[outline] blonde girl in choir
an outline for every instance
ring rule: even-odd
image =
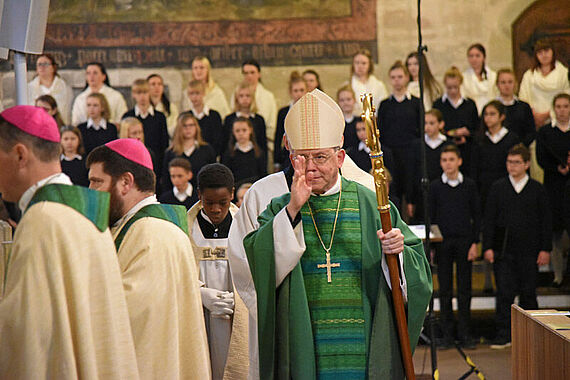
[[[374,69],[374,65],[371,52],[367,49],[361,49],[353,56],[353,60],[350,72],[351,76],[351,86],[355,93],[357,101],[355,108],[355,115],[359,115],[362,110],[362,104],[360,98],[361,95],[365,93],[372,93],[375,104],[379,104],[383,100],[388,97],[389,93],[384,83],[377,78],[373,73]]]
[[[204,103],[209,109],[213,109],[219,112],[222,118],[229,114],[231,110],[228,104],[226,96],[222,89],[215,82],[211,73],[212,69],[211,64],[208,58],[203,56],[198,56],[193,59],[191,69],[192,67],[192,80],[198,80],[205,84],[205,92]],[[182,99],[182,109],[185,110],[192,108],[191,102],[185,90]]]
[[[496,72],[489,68],[486,64],[486,51],[483,45],[479,43],[475,43],[467,48],[467,57],[470,67],[463,72],[463,81],[461,91],[464,96],[471,99],[476,103],[479,115],[484,107],[490,101],[495,99],[497,95],[497,90],[495,85],[496,81]]]
[[[169,99],[165,92],[164,83],[164,79],[158,74],[154,73],[146,77],[149,85],[151,103],[155,110],[162,112],[166,116],[168,133],[170,138],[172,138],[179,113],[178,107],[173,103]]]

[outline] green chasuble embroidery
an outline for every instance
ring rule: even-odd
[[[183,230],[186,235],[188,235],[188,228],[186,210],[184,206],[165,204],[157,204],[148,205],[142,208],[134,215],[133,215],[121,230],[115,239],[115,244],[117,251],[118,251],[125,236],[131,226],[137,221],[142,218],[151,217],[171,222]]]
[[[89,220],[102,232],[108,228],[109,212],[109,203],[110,195],[106,192],[102,192],[79,186],[60,184],[48,184],[38,189],[34,194],[26,210],[36,203],[48,201],[67,205],[83,215]]]
[[[305,203],[301,211],[306,248],[301,260],[301,264],[311,320],[315,350],[318,379],[364,379],[366,372],[366,330],[362,299],[361,270],[362,265],[361,250],[360,219],[356,186],[353,182],[343,188],[337,225],[331,250],[331,263],[340,263],[340,267],[332,268],[332,283],[327,282],[326,268],[318,268],[319,264],[325,264],[325,252],[316,233],[309,209]],[[311,196],[309,201],[319,231],[325,245],[329,246],[338,204],[339,193],[328,196]]]

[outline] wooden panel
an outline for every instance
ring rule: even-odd
[[[556,380],[570,378],[570,331],[559,328],[570,328],[570,319],[565,315],[560,314],[555,310],[546,310],[526,311],[513,304],[511,311],[512,333],[512,373],[513,379],[529,380],[533,379]]]

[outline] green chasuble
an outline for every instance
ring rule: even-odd
[[[46,201],[59,203],[69,206],[87,218],[102,232],[108,228],[109,208],[109,193],[94,190],[79,186],[60,184],[48,184],[38,189],[34,194],[26,209],[37,203]]]
[[[260,228],[247,236],[244,243],[257,293],[260,365],[260,376],[265,379],[367,378],[372,379],[403,379],[404,375],[392,305],[391,293],[381,267],[381,247],[376,232],[381,226],[375,194],[365,187],[343,178],[341,209],[331,252],[331,263],[341,263],[340,267],[332,268],[332,282],[327,284],[326,269],[318,269],[316,265],[325,263],[325,252],[316,235],[307,205],[301,210],[306,249],[299,263],[276,289],[273,231],[273,220],[276,214],[289,203],[290,193],[274,199],[259,218]],[[401,219],[396,207],[391,207],[392,226],[400,229],[405,237],[405,248],[402,256],[407,285],[408,301],[407,306],[408,328],[412,350],[417,343],[432,290],[431,275],[421,240],[415,236]],[[311,197],[309,201],[324,243],[328,248],[339,194],[329,196]]]

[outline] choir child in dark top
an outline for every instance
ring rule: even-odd
[[[110,107],[104,95],[99,93],[92,93],[86,98],[88,121],[77,126],[81,133],[86,156],[95,148],[118,138],[118,131],[116,126],[108,121],[110,114]]]
[[[453,289],[453,263],[455,262],[457,270],[457,298],[458,302],[457,337],[461,346],[467,348],[474,348],[475,344],[471,338],[469,330],[470,314],[472,261],[477,257],[477,247],[481,218],[481,206],[475,182],[461,173],[459,169],[462,163],[459,149],[454,144],[446,144],[441,151],[440,163],[443,171],[442,175],[431,183],[429,191],[429,199],[431,222],[438,225],[443,236],[443,243],[437,248],[436,259],[438,267],[438,272],[440,300],[444,338],[443,346],[448,348],[454,345],[454,322],[452,305]]]
[[[213,147],[217,157],[221,155],[225,147],[222,146],[222,120],[220,114],[215,110],[211,109],[204,103],[205,91],[205,85],[202,81],[196,80],[191,80],[188,86],[187,93],[191,103],[191,109],[189,110],[198,120],[204,140]]]
[[[462,173],[468,175],[471,163],[471,136],[475,133],[479,126],[479,120],[477,107],[474,101],[462,96],[460,88],[463,81],[463,76],[457,67],[453,66],[445,72],[443,81],[445,89],[445,94],[434,102],[433,107],[441,111],[445,122],[445,132],[447,136],[452,138],[453,142],[459,147],[462,156],[463,164],[461,168]]]
[[[536,153],[538,163],[544,170],[544,186],[548,194],[553,217],[553,238],[552,265],[554,272],[554,287],[560,287],[563,281],[565,267],[564,262],[564,252],[570,248],[569,236],[570,232],[566,228],[564,221],[563,209],[564,189],[570,179],[569,168],[567,157],[570,151],[570,95],[562,93],[555,96],[553,100],[553,106],[555,117],[553,121],[539,129],[537,138]]]
[[[443,172],[440,161],[441,152],[444,146],[450,144],[446,136],[442,132],[444,129],[445,124],[442,113],[438,109],[433,109],[425,112],[425,127],[424,142],[426,146],[426,156],[428,176],[430,183],[440,177]]]
[[[222,140],[223,150],[227,149],[230,140],[232,135],[234,121],[239,117],[244,117],[249,118],[253,126],[255,136],[257,145],[263,152],[266,158],[267,156],[267,143],[266,126],[264,118],[257,113],[255,98],[255,91],[253,90],[248,82],[242,82],[238,87],[234,93],[234,100],[235,108],[234,112],[229,115],[224,119]]]
[[[359,119],[361,119],[359,115],[355,117],[354,112],[356,101],[355,93],[350,85],[346,85],[337,90],[337,101],[343,113],[345,120],[345,129],[343,135],[344,138],[343,147],[345,149],[358,146],[360,141],[357,136],[356,129],[356,124]]]
[[[503,125],[511,131],[518,135],[522,141],[527,147],[536,138],[536,130],[532,110],[529,104],[520,100],[515,96],[516,84],[515,74],[511,68],[501,69],[497,72],[497,79],[496,84],[500,94],[497,99],[506,107],[506,116]]]
[[[485,105],[482,111],[482,116],[481,129],[476,136],[472,152],[472,159],[471,176],[476,181],[481,195],[482,203],[485,204],[490,186],[497,180],[507,175],[507,170],[504,163],[508,154],[510,148],[520,142],[519,137],[513,132],[504,127],[503,123],[505,119],[505,107],[499,100],[493,100]]]
[[[190,181],[193,177],[193,174],[190,162],[188,160],[178,157],[180,158],[175,158],[168,163],[170,179],[174,187],[168,191],[162,193],[158,198],[159,202],[169,204],[185,206],[188,211],[198,200],[198,195]]]
[[[124,114],[122,118],[131,117],[135,117],[139,119],[143,126],[145,141],[145,146],[156,155],[156,160],[160,165],[154,168],[156,174],[162,172],[161,166],[163,161],[164,153],[169,144],[169,138],[166,119],[165,115],[161,112],[155,110],[150,101],[150,91],[147,79],[138,79],[133,82],[131,89],[132,96],[135,102],[135,107]]]
[[[280,109],[278,112],[276,128],[274,140],[275,147],[274,148],[274,155],[273,159],[274,163],[274,172],[277,172],[290,165],[289,154],[288,150],[285,147],[285,142],[283,138],[285,132],[284,125],[285,118],[291,106],[307,92],[307,85],[304,79],[297,71],[293,71],[290,75],[289,84],[289,93],[291,100],[290,104]]]
[[[73,184],[88,187],[89,185],[88,174],[82,154],[84,153],[81,134],[78,128],[70,126],[61,128],[61,141],[62,153],[60,157],[62,172],[69,176]]]
[[[406,87],[409,80],[409,75],[406,68],[401,61],[396,61],[389,70],[389,75],[393,93],[386,99],[381,102],[378,108],[378,123],[381,129],[380,138],[383,147],[388,147],[392,152],[394,159],[394,166],[392,174],[394,180],[392,193],[408,203],[408,214],[413,210],[415,177],[416,173],[415,162],[419,149],[420,100],[410,95]]]
[[[252,124],[250,119],[245,117],[239,117],[234,121],[233,128],[233,132],[226,152],[222,157],[222,163],[232,171],[236,184],[248,182],[254,182],[267,174],[267,165],[265,157],[262,151],[257,144]]]
[[[440,111],[435,108],[425,112],[424,120],[425,130],[424,137],[425,151],[425,155],[427,171],[428,184],[441,177],[442,172],[443,173],[440,162],[440,155],[442,150],[445,145],[451,144],[446,136],[442,133],[445,123],[442,115]],[[422,162],[421,151],[417,152],[415,168],[416,168],[414,191],[416,208],[413,211],[412,219],[413,223],[420,224],[424,222],[424,216],[423,197],[421,185],[421,180],[423,176],[422,170]]]
[[[216,157],[214,149],[207,143],[202,138],[198,120],[190,113],[183,113],[178,118],[171,145],[164,154],[163,171],[161,177],[161,185],[162,191],[167,191],[173,187],[168,170],[168,165],[171,160],[177,157],[181,157],[189,161],[194,172],[198,172],[205,165],[216,162]],[[195,176],[191,181],[194,187],[197,186]]]
[[[523,144],[518,144],[510,149],[506,161],[508,175],[496,181],[490,189],[485,211],[483,234],[483,251],[485,259],[493,264],[497,288],[496,303],[496,322],[497,334],[491,348],[500,349],[510,346],[511,338],[511,325],[510,308],[517,294],[519,295],[519,305],[525,309],[538,309],[536,294],[536,283],[538,266],[548,264],[552,242],[552,231],[551,212],[546,191],[541,184],[528,177],[527,171],[530,165],[530,152]]]
[[[358,140],[357,144],[346,148],[346,152],[359,168],[369,173],[371,169],[371,160],[369,154],[370,150],[366,144],[366,128],[363,120],[359,116],[356,120],[356,125],[355,129]],[[389,170],[393,170],[394,166],[394,159],[392,154],[390,148],[386,146],[382,146],[384,165]]]

